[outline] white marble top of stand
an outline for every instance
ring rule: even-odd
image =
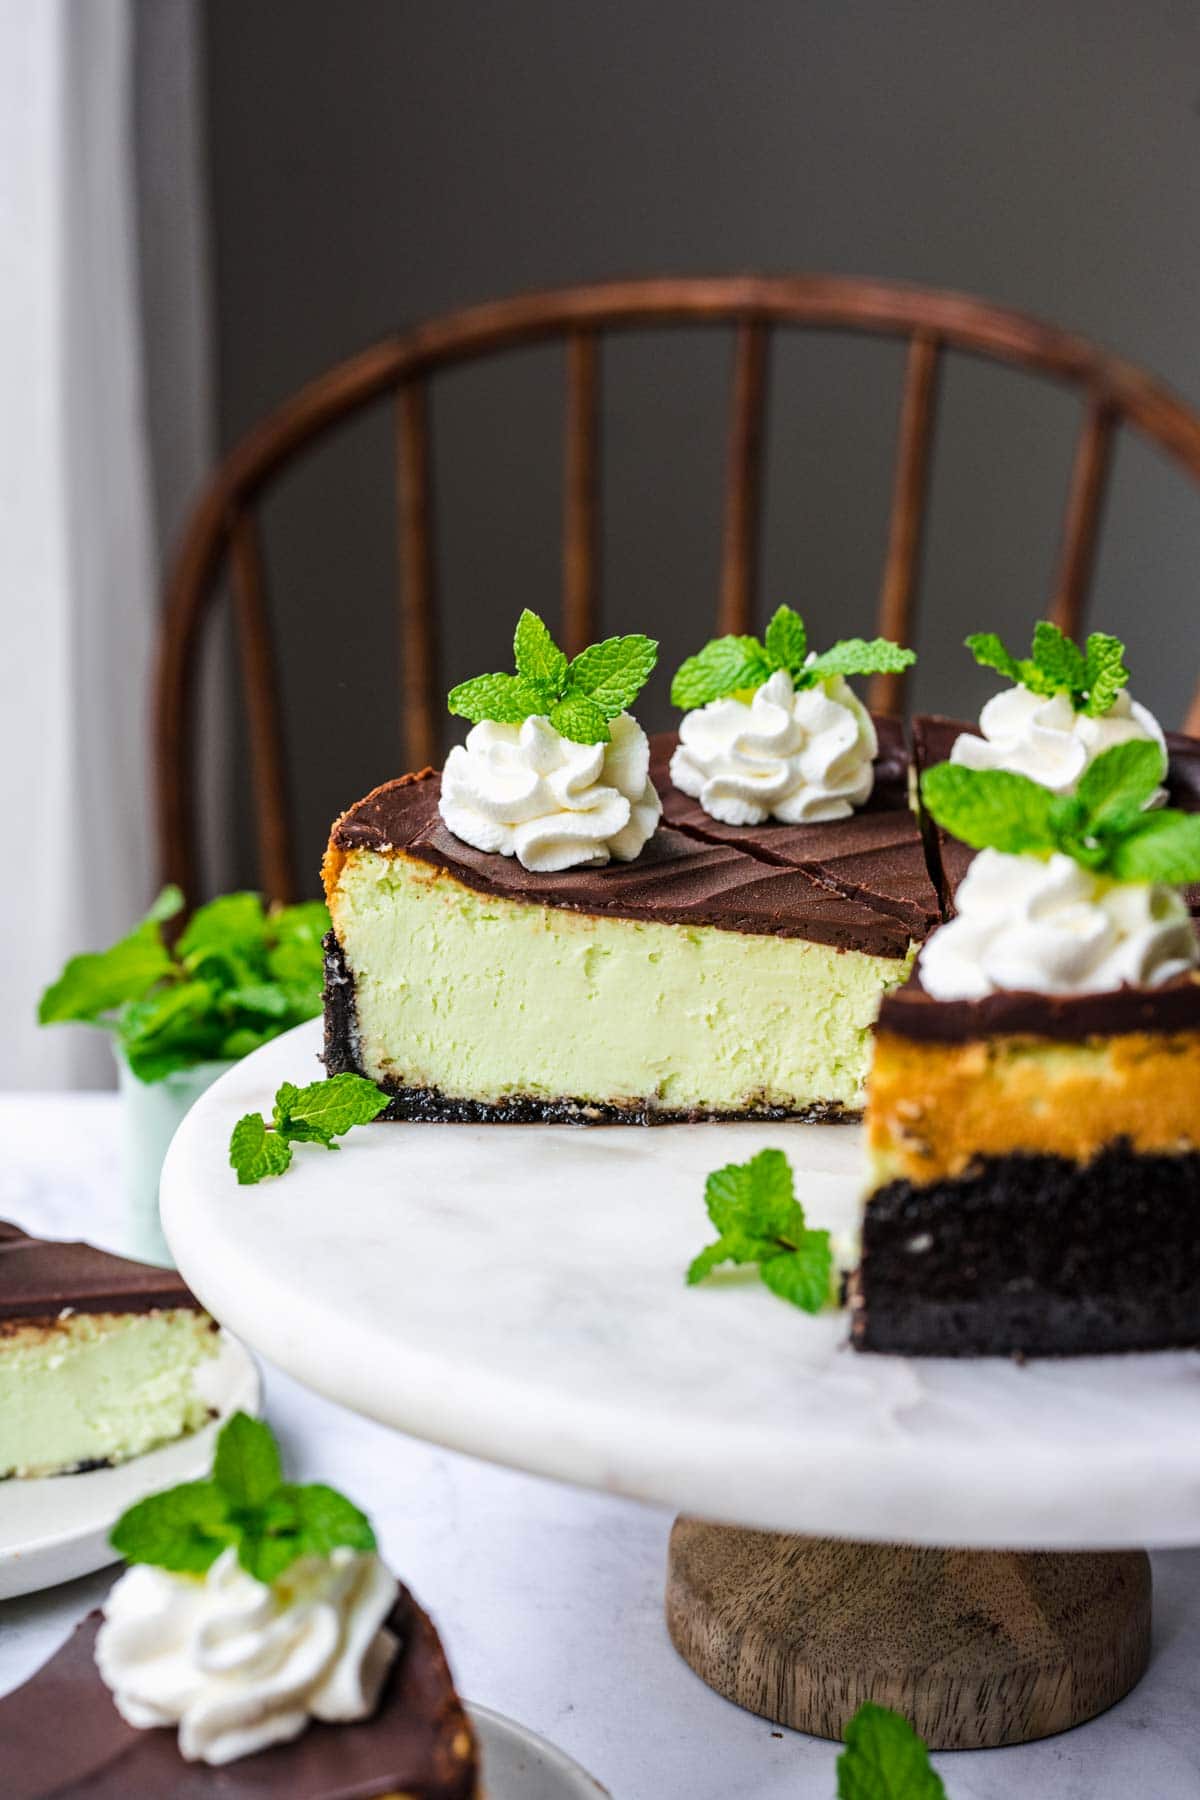
[[[301,1145],[286,1177],[240,1188],[226,1160],[230,1128],[244,1111],[269,1111],[277,1083],[315,1078],[321,1026],[314,1021],[257,1052],[222,1078],[189,1114],[169,1153],[162,1188],[164,1228],[186,1278],[225,1325],[313,1389],[406,1432],[492,1460],[738,1524],[850,1537],[987,1547],[1111,1547],[1200,1543],[1200,1353],[1029,1362],[916,1360],[855,1355],[847,1346],[845,1313],[808,1318],[741,1273],[689,1290],[682,1277],[690,1257],[712,1236],[702,1203],[705,1174],[771,1143],[787,1150],[810,1221],[846,1237],[856,1221],[862,1138],[855,1127],[789,1125],[611,1128],[379,1125],[352,1132],[336,1154]]]

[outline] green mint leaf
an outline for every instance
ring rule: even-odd
[[[1084,656],[1075,643],[1050,621],[1043,620],[1036,624],[1033,636],[1031,655],[1033,664],[1053,690],[1066,692],[1072,695],[1082,692],[1085,685],[1086,664]]]
[[[261,1507],[282,1484],[283,1478],[279,1449],[273,1433],[265,1423],[239,1411],[228,1419],[218,1435],[213,1467],[213,1478],[232,1506],[242,1509]]]
[[[368,1125],[387,1106],[387,1095],[362,1075],[334,1075],[324,1082],[309,1082],[308,1087],[295,1087],[285,1081],[278,1094],[288,1094],[286,1117],[280,1128],[289,1132],[299,1125],[314,1125],[333,1138],[339,1138],[354,1125]],[[274,1104],[279,1115],[279,1095]]]
[[[699,1283],[725,1262],[758,1264],[761,1280],[779,1296],[811,1312],[819,1310],[830,1296],[834,1264],[828,1231],[807,1229],[803,1208],[795,1201],[792,1171],[785,1154],[777,1149],[765,1149],[743,1164],[730,1164],[710,1173],[705,1186],[705,1207],[719,1234],[718,1241],[702,1250],[687,1269],[688,1285]]]
[[[761,1262],[760,1272],[763,1282],[780,1297],[810,1313],[817,1313],[831,1297],[834,1264],[829,1232],[825,1230],[806,1230],[800,1242],[794,1249],[780,1252]]]
[[[474,678],[455,687],[448,696],[448,710],[475,723],[490,721],[500,723],[519,724],[529,717],[548,713],[554,701],[553,692],[546,684],[532,681],[518,675],[488,674]]]
[[[203,1574],[237,1535],[237,1528],[230,1519],[227,1498],[215,1481],[203,1480],[186,1483],[138,1502],[121,1515],[109,1536],[112,1547],[130,1563],[146,1563],[183,1573]]]
[[[1129,673],[1123,662],[1125,646],[1118,638],[1104,633],[1091,633],[1087,639],[1085,675],[1087,694],[1085,710],[1090,716],[1102,716],[1109,712],[1117,696],[1129,683]]]
[[[252,1185],[267,1177],[281,1174],[290,1166],[292,1151],[286,1139],[275,1133],[269,1133],[261,1114],[253,1112],[242,1117],[235,1126],[230,1139],[229,1160],[240,1185]]]
[[[238,892],[221,896],[197,909],[177,941],[176,954],[186,962],[193,957],[211,952],[234,952],[261,945],[266,933],[266,915],[261,896],[251,892]]]
[[[795,610],[787,606],[780,606],[768,624],[765,636],[765,650],[774,668],[785,669],[794,677],[798,676],[804,665],[807,652],[807,635],[802,619]]]
[[[568,659],[555,643],[545,623],[532,611],[525,609],[521,614],[514,634],[514,659],[518,675],[533,681],[544,683],[556,698],[561,695],[568,670]]]
[[[657,661],[658,646],[656,641],[639,633],[607,639],[582,651],[570,664],[565,693],[568,700],[577,696],[586,696],[609,719],[617,716],[629,707],[645,684]]]
[[[1172,810],[1161,810],[1143,815],[1124,836],[1109,841],[1104,868],[1119,880],[1162,883],[1175,886],[1200,882],[1200,814],[1186,814]]]
[[[327,1556],[334,1548],[345,1547],[367,1554],[376,1548],[376,1537],[367,1516],[344,1496],[325,1484],[311,1483],[284,1488],[284,1492],[296,1510],[297,1532],[302,1544],[301,1554]]]
[[[549,719],[552,726],[563,737],[582,744],[606,743],[611,740],[608,715],[595,701],[580,693],[569,694],[562,700],[557,702],[550,710]]]
[[[1021,666],[1006,648],[998,635],[994,633],[973,633],[966,638],[965,643],[979,665],[993,670],[1015,683],[1022,682]]]
[[[672,683],[671,700],[675,707],[691,710],[744,689],[757,689],[772,673],[771,663],[763,646],[753,636],[726,636],[711,641],[697,654],[687,659],[676,673]]]
[[[868,640],[854,638],[841,641],[816,657],[803,671],[805,685],[809,686],[834,675],[849,676],[902,671],[916,661],[916,652],[883,638]]]
[[[184,895],[179,887],[174,884],[167,884],[160,891],[144,917],[143,923],[163,924],[176,917],[184,909],[185,903]]]
[[[268,916],[267,925],[268,935],[276,946],[292,944],[320,947],[331,923],[327,907],[323,901],[305,901],[272,909]]]
[[[893,1712],[869,1702],[859,1708],[845,1730],[846,1747],[837,1762],[838,1800],[946,1800],[943,1783],[931,1766],[927,1748],[905,1719]]]
[[[1093,834],[1121,828],[1133,823],[1166,774],[1166,760],[1158,743],[1150,740],[1136,739],[1118,744],[1103,752],[1088,766],[1078,784],[1076,795],[1081,814],[1080,829]]]
[[[125,938],[103,952],[79,954],[69,960],[58,979],[42,994],[37,1015],[40,1023],[72,1021],[93,1022],[131,1000],[139,998],[172,971],[171,957],[162,941],[157,920],[147,919]]]
[[[1025,852],[1044,854],[1060,847],[1056,826],[1055,797],[1049,790],[1025,776],[1005,771],[977,771],[947,762],[927,770],[921,781],[922,802],[936,823],[974,849],[991,848],[1014,855]]]

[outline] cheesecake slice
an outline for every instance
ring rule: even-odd
[[[741,837],[663,823],[634,860],[539,874],[453,837],[439,815],[440,776],[428,771],[387,783],[352,808],[334,824],[323,871],[333,927],[327,942],[325,1061],[330,1075],[350,1070],[367,1075],[393,1097],[385,1117],[450,1121],[662,1122],[716,1118],[817,1119],[857,1116],[862,1105],[872,1023],[882,994],[904,980],[936,904],[928,880],[915,902],[903,875],[882,898],[870,881],[889,853],[862,840],[834,875],[821,869],[816,838],[794,858]],[[839,823],[806,830],[826,834],[833,866]]]
[[[53,1242],[29,1236],[13,1224],[0,1222],[0,1478],[57,1474],[123,1462],[206,1424],[211,1410],[197,1389],[197,1372],[218,1349],[217,1329],[176,1273],[113,1256],[84,1243]]]
[[[397,1800],[472,1800],[478,1794],[476,1745],[435,1629],[407,1589],[403,1588],[386,1624],[401,1645],[376,1711],[369,1719],[342,1724],[312,1723],[302,1736],[219,1767],[182,1760],[174,1731],[134,1728],[121,1717],[96,1667],[95,1644],[101,1613],[88,1615],[58,1652],[30,1681],[0,1702],[0,1756],[6,1794],[29,1800],[132,1800],[140,1796],[176,1800],[343,1800],[350,1796]]]
[[[1071,994],[996,992],[975,1000],[934,1000],[916,980],[884,999],[877,1028],[867,1116],[869,1171],[859,1266],[850,1283],[852,1341],[859,1350],[941,1355],[989,1354],[1061,1355],[1200,1345],[1200,978],[1190,973],[1158,987]]]

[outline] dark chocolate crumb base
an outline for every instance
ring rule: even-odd
[[[566,1096],[550,1098],[514,1094],[495,1104],[448,1096],[433,1088],[411,1087],[387,1079],[377,1085],[392,1098],[377,1120],[427,1123],[564,1124],[586,1126],[623,1124],[651,1126],[703,1122],[859,1122],[862,1113],[836,1102],[816,1102],[801,1109],[762,1104],[734,1112],[703,1109],[666,1110],[633,1100],[626,1106],[602,1104]],[[325,937],[324,1062],[328,1076],[348,1072],[362,1074],[353,977],[340,944],[332,930]]]
[[[1060,1156],[1024,1154],[982,1159],[958,1179],[917,1186],[908,1181],[893,1181],[871,1195],[864,1213],[861,1262],[850,1281],[851,1339],[858,1350],[911,1355],[1065,1356],[1200,1346],[1200,1233],[1195,1229],[1200,1153],[1141,1155],[1122,1138],[1085,1166]]]

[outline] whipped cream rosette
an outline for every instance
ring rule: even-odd
[[[463,745],[452,748],[443,771],[439,809],[443,822],[458,839],[486,852],[514,857],[529,871],[546,873],[636,859],[657,826],[662,809],[650,776],[648,738],[627,710],[648,677],[658,656],[655,642],[638,634],[604,640],[569,661],[536,614],[524,611],[514,633],[515,674],[486,674],[456,686],[449,695],[449,710],[475,722]]]
[[[878,742],[872,718],[847,683],[847,676],[903,669],[914,660],[913,653],[882,639],[843,641],[822,654],[809,651],[804,623],[792,609],[781,606],[774,615],[763,639],[729,636],[712,641],[679,669],[672,685],[672,700],[686,709],[669,772],[676,787],[697,800],[711,817],[731,825],[758,825],[770,817],[790,825],[844,819],[871,797]]]
[[[1168,761],[1164,734],[1154,714],[1130,697],[1121,641],[1106,634],[1092,633],[1083,651],[1047,620],[1036,625],[1030,659],[1014,659],[994,634],[976,634],[966,640],[980,664],[1012,677],[1013,686],[993,696],[980,711],[979,734],[962,733],[951,748],[951,761],[976,770],[1004,770],[1026,776],[1058,794],[1074,794],[1083,775],[1099,755],[1121,743],[1145,740],[1158,746],[1163,774]],[[1166,798],[1166,790],[1157,785],[1145,804],[1159,806]]]
[[[1162,767],[1157,742],[1136,738],[1102,751],[1086,769],[1073,796],[1056,795],[1030,777],[1008,771],[972,770],[950,761],[929,770],[921,782],[924,804],[936,823],[979,852],[955,895],[956,915],[928,939],[917,966],[921,984],[935,1000],[975,1000],[1001,990],[1065,994],[1162,985],[1199,966],[1200,946],[1179,886],[1200,875],[1200,816],[1151,807]]]

